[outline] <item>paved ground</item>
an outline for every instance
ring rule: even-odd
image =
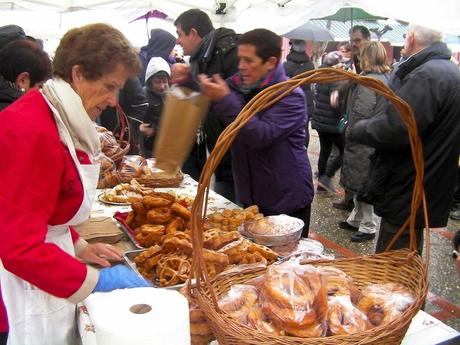
[[[456,229],[460,228],[460,222],[450,220],[447,227],[443,229],[432,229],[431,234],[431,250],[429,261],[429,280],[430,286],[425,311],[460,332],[460,275],[456,270],[454,260],[451,256],[453,235]],[[375,240],[362,243],[354,243],[349,240],[351,232],[339,229],[337,223],[347,218],[349,212],[336,209],[332,207],[332,201],[340,199],[340,195],[335,197],[325,192],[316,193],[312,206],[312,213],[310,229],[310,237],[321,241],[329,252],[337,256],[335,257],[374,254]],[[313,171],[317,171],[317,161],[319,153],[319,141],[316,131],[310,130],[309,156],[311,161]],[[339,172],[334,179],[336,187],[338,184]]]

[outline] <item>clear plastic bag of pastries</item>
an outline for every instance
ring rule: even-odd
[[[260,296],[261,300],[262,310],[267,319],[271,321],[276,328],[282,330],[287,335],[306,338],[324,336],[327,330],[326,317],[328,304],[327,297],[327,289],[326,278],[321,272],[321,270],[311,265],[301,265],[299,260],[291,260],[278,265],[272,265],[267,269],[262,287]]]
[[[127,155],[122,158],[118,170],[120,181],[121,182],[129,183],[133,178],[141,177],[142,173],[142,167],[146,166],[146,160],[142,156],[138,155]]]
[[[114,161],[101,152],[94,158],[95,162],[100,164],[101,168],[100,169],[99,178],[97,188],[103,189],[104,188],[111,188],[115,186],[119,183],[118,173]]]

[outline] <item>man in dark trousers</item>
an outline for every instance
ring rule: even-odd
[[[238,71],[238,61],[236,49],[237,36],[234,31],[226,28],[214,29],[211,20],[205,12],[197,9],[191,9],[179,15],[175,22],[178,36],[177,43],[183,47],[184,55],[190,55],[190,66],[183,64],[176,64],[172,66],[172,76],[173,80],[191,78],[190,83],[197,87],[197,74],[204,74],[211,76],[218,73],[224,79],[229,77]],[[215,191],[230,200],[235,201],[230,151],[224,157],[215,172]],[[206,147],[199,139],[188,160],[184,163],[183,171],[190,174],[193,178],[198,179],[206,158]],[[219,136],[225,128],[225,124],[217,117],[209,113],[203,125],[208,150],[212,151]]]
[[[390,85],[394,92],[411,106],[417,123],[418,132],[423,144],[424,162],[424,186],[429,215],[429,226],[434,227],[446,227],[455,186],[460,144],[460,72],[455,64],[450,61],[451,52],[443,42],[441,33],[420,26],[410,25],[405,38],[405,53],[408,58],[400,64]],[[393,106],[389,105],[385,114],[361,121],[355,124],[350,134],[353,140],[377,148],[372,169],[374,173],[369,176],[368,195],[368,202],[374,205],[375,212],[382,217],[377,243],[376,252],[384,251],[396,232],[409,216],[415,174],[409,142],[407,129],[396,112]],[[422,253],[424,221],[419,211],[416,223],[418,251]],[[392,249],[407,248],[409,244],[409,230],[406,230]]]

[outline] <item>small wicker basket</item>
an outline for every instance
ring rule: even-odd
[[[412,319],[424,303],[428,291],[427,274],[429,251],[429,235],[426,240],[425,261],[417,252],[415,226],[415,219],[418,208],[423,208],[426,229],[429,229],[426,203],[422,181],[424,172],[422,144],[419,137],[413,112],[408,104],[396,96],[391,90],[378,80],[337,69],[327,68],[303,73],[289,80],[272,86],[257,95],[244,107],[235,121],[226,128],[219,138],[204,167],[200,180],[192,211],[193,273],[196,278],[195,284],[188,280],[187,291],[189,299],[203,310],[220,345],[229,344],[281,344],[285,345],[296,344],[380,344],[393,345],[401,342]],[[392,282],[401,283],[412,291],[415,297],[415,303],[403,313],[401,317],[387,324],[362,332],[346,336],[335,336],[316,338],[302,338],[262,333],[237,322],[219,309],[217,303],[218,297],[227,292],[232,285],[243,283],[264,273],[265,269],[253,270],[233,275],[225,275],[210,281],[203,258],[203,234],[202,224],[205,216],[211,176],[241,128],[258,112],[270,106],[302,84],[313,83],[324,83],[349,79],[365,86],[388,99],[395,107],[408,129],[410,143],[416,173],[410,215],[389,246],[394,242],[408,226],[411,238],[408,250],[388,251],[380,254],[312,263],[316,265],[332,265],[344,271],[352,277],[357,284],[362,286],[372,283],[385,283]]]

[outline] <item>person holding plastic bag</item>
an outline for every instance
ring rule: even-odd
[[[10,327],[8,345],[73,344],[75,340],[75,304],[83,300],[92,292],[147,285],[127,267],[122,265],[110,267],[110,262],[122,259],[116,249],[106,244],[87,244],[71,227],[88,219],[95,194],[100,166],[92,163],[94,157],[101,149],[94,122],[106,107],[116,105],[118,92],[128,77],[138,75],[141,66],[136,53],[126,38],[117,30],[107,24],[93,24],[71,30],[64,35],[56,51],[53,63],[54,78],[45,83],[41,90],[32,90],[2,112],[3,125],[0,130],[0,150],[4,164],[0,172],[0,231],[1,287]],[[87,265],[91,263],[105,267],[100,271]]]

